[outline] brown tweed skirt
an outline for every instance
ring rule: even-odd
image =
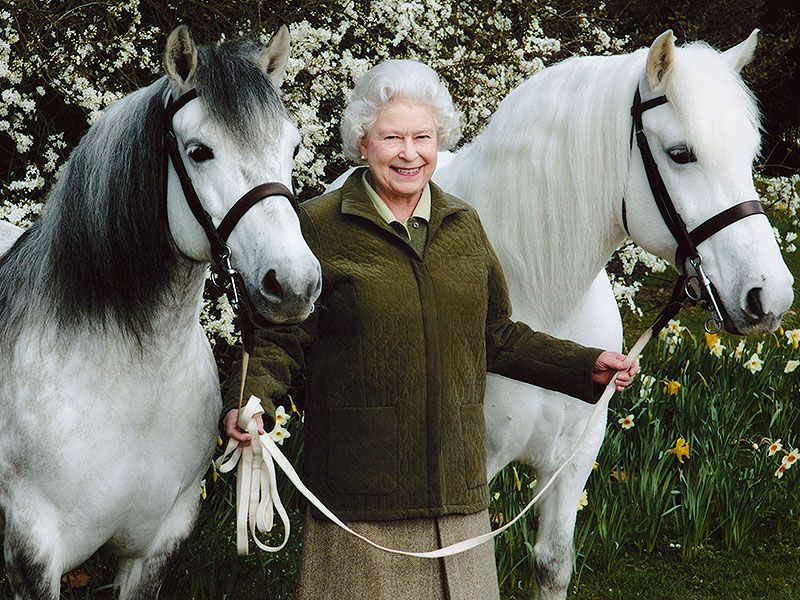
[[[298,600],[339,600],[343,599],[394,600],[500,600],[493,546],[490,541],[462,554],[441,559],[425,559],[385,553],[352,536],[329,521],[317,519],[307,512],[304,521],[303,546],[298,593]],[[355,530],[376,542],[389,547],[415,551],[433,550],[487,532],[490,528],[488,510],[468,515],[449,515],[438,518],[420,518],[390,521],[360,521],[347,523]]]

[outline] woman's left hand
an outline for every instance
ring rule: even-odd
[[[625,356],[617,352],[603,351],[598,357],[593,367],[592,379],[595,383],[604,384],[608,384],[614,375],[618,373],[616,381],[617,391],[620,391],[630,384],[638,371],[638,361],[628,362]]]

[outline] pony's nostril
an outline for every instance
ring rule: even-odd
[[[269,294],[278,297],[282,296],[283,291],[281,286],[277,279],[276,271],[274,269],[270,269],[266,274],[263,279],[262,285],[264,290]]]
[[[749,290],[746,297],[747,311],[750,315],[758,317],[763,317],[765,313],[762,303],[761,296],[762,288],[757,287]]]

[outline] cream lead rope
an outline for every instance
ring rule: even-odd
[[[244,351],[242,381],[240,392],[239,428],[251,434],[252,442],[248,448],[239,448],[236,440],[230,440],[223,455],[216,462],[217,468],[223,473],[232,470],[238,461],[237,482],[237,550],[240,555],[248,554],[248,528],[258,548],[270,552],[275,552],[283,548],[288,541],[290,526],[288,515],[278,496],[274,463],[278,465],[297,489],[322,513],[341,528],[377,548],[386,552],[421,558],[440,558],[464,552],[492,539],[512,526],[525,515],[550,487],[561,472],[574,458],[582,447],[590,431],[602,418],[615,391],[617,374],[613,376],[596,405],[574,450],[536,495],[515,518],[496,530],[433,551],[423,552],[410,552],[383,546],[372,541],[350,528],[334,514],[305,486],[292,466],[267,433],[259,436],[255,417],[265,412],[258,397],[251,395],[245,407],[241,408],[247,364],[250,356]],[[257,536],[257,532],[267,533],[272,529],[274,522],[273,509],[278,512],[284,527],[284,540],[279,546],[271,547],[261,542]],[[653,329],[649,328],[637,341],[626,358],[628,364],[633,364],[653,335]]]

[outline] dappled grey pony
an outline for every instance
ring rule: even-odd
[[[188,205],[173,163],[164,158],[165,106],[171,97],[183,106],[171,118],[178,154],[191,180],[202,208],[216,226],[236,201],[267,180],[291,186],[292,156],[300,135],[285,113],[277,89],[288,61],[289,33],[284,26],[264,49],[245,42],[198,49],[184,26],[169,35],[165,56],[166,76],[110,106],[82,139],[54,187],[41,218],[26,231],[0,223],[0,432],[0,503],[5,512],[4,559],[16,599],[57,600],[61,574],[81,563],[104,544],[119,556],[118,586],[121,599],[156,598],[167,560],[190,533],[197,514],[201,479],[210,462],[221,405],[216,365],[198,318],[211,250],[209,240]],[[228,238],[232,264],[241,274],[255,309],[275,322],[296,322],[306,318],[320,290],[320,266],[302,239],[296,214],[288,198],[267,193],[243,216]]]

